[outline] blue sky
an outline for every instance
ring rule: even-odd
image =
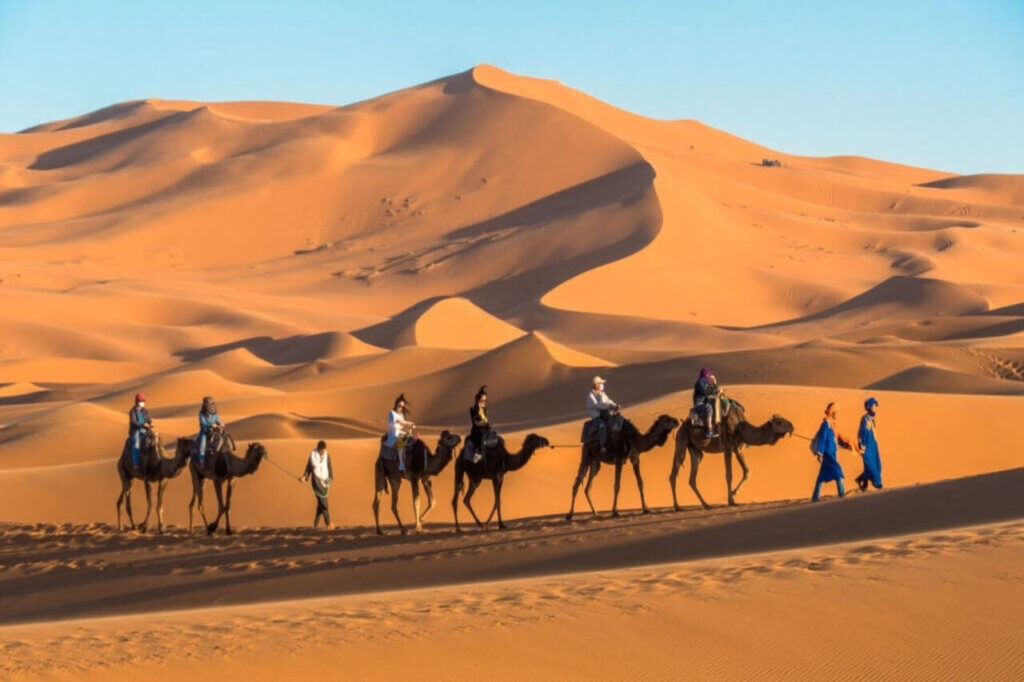
[[[204,100],[267,99],[345,104],[446,75],[485,61],[519,73],[559,80],[626,109],[658,118],[692,118],[786,152],[819,155],[852,153],[957,172],[1024,172],[1024,0],[957,2],[836,2],[819,9],[802,2],[518,2],[514,3],[231,1],[0,0],[0,131],[14,131],[49,120],[73,116],[119,101],[149,97]]]

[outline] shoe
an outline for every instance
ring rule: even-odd
[[[472,460],[473,463],[478,463],[482,460],[483,456],[479,453],[474,453]]]

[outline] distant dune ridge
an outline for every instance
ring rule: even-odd
[[[0,534],[61,547],[103,545],[94,559],[61,559],[41,567],[0,549],[0,591],[37,570],[70,576],[124,550],[108,537],[118,485],[113,466],[127,435],[126,414],[136,392],[144,392],[166,445],[194,431],[201,396],[213,395],[238,442],[261,440],[276,463],[298,475],[315,440],[327,438],[338,476],[331,495],[336,524],[368,525],[377,440],[395,396],[403,392],[431,448],[442,428],[468,433],[468,409],[479,386],[488,385],[491,416],[511,443],[537,431],[562,448],[541,452],[503,488],[505,519],[564,514],[574,474],[585,395],[594,374],[607,376],[609,392],[644,429],[661,412],[684,418],[697,371],[708,365],[758,424],[777,412],[793,421],[799,435],[813,435],[827,401],[841,401],[843,429],[853,434],[862,402],[871,393],[881,400],[879,424],[887,488],[983,474],[1023,466],[1020,426],[1024,369],[1024,175],[958,175],[854,156],[803,157],[772,150],[692,120],[658,121],[623,111],[557,82],[524,77],[482,64],[458,74],[347,106],[268,102],[131,101],[0,138],[0,520],[25,524],[86,524],[81,528],[4,526]],[[809,494],[816,467],[804,441],[789,439],[747,454],[753,472],[739,500],[765,504],[750,514],[767,515]],[[318,571],[339,558],[277,529],[242,541],[267,544],[180,571],[251,576],[255,588],[271,585],[278,571]],[[308,490],[266,466],[238,484],[232,514],[239,528],[307,525],[314,504]],[[671,442],[641,457],[649,503],[667,506]],[[165,518],[175,532],[185,523],[190,486],[186,473],[169,484]],[[722,456],[708,455],[700,471],[702,492],[717,504],[725,500]],[[450,521],[451,469],[434,482],[439,502],[429,521]],[[524,585],[523,608],[542,620],[555,604]],[[613,478],[606,471],[594,483],[595,503],[607,510]],[[632,473],[627,466],[620,507],[640,506]],[[553,517],[530,520],[542,545],[557,533]],[[613,553],[601,543],[583,546],[595,568]],[[977,523],[1016,518],[1020,512],[1004,501],[997,516]],[[848,480],[859,473],[857,458],[843,454]],[[492,495],[485,484],[474,504],[486,512]],[[85,639],[43,659],[72,657]],[[411,522],[407,486],[401,489],[400,511]],[[643,606],[656,597],[630,594],[626,602]],[[682,479],[679,493],[689,506],[696,501]],[[356,554],[369,539],[353,534]],[[172,637],[192,641],[184,625]],[[751,551],[741,542],[723,552]],[[145,508],[138,485],[133,504]]]

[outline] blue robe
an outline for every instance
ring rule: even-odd
[[[874,429],[874,417],[866,413],[862,418],[858,432],[858,445],[863,451],[864,470],[860,477],[872,483],[875,488],[882,488],[880,455]]]
[[[822,423],[813,441],[813,450],[822,457],[819,473],[816,482],[821,483],[835,480],[839,481],[844,478],[844,474],[837,458],[838,443],[836,434],[827,417]]]

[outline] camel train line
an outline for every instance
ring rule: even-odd
[[[792,423],[777,414],[760,426],[748,423],[743,406],[725,397],[707,369],[695,388],[695,408],[682,420],[663,413],[643,432],[621,415],[621,408],[604,393],[605,380],[596,376],[587,398],[588,419],[581,435],[581,461],[573,484],[567,522],[573,519],[578,491],[585,478],[584,495],[594,517],[598,515],[589,492],[603,463],[615,467],[612,516],[617,516],[622,468],[631,464],[640,495],[642,514],[649,514],[640,467],[640,455],[665,445],[675,431],[674,457],[669,477],[675,510],[680,511],[676,488],[677,475],[689,454],[691,461],[689,485],[705,509],[710,507],[698,489],[697,476],[704,453],[724,453],[729,505],[735,505],[735,496],[750,473],[743,454],[746,446],[773,445],[794,431]],[[556,447],[540,434],[528,433],[517,452],[511,452],[488,420],[486,386],[480,388],[470,412],[472,432],[465,438],[443,430],[433,451],[417,434],[405,397],[399,396],[388,416],[388,425],[375,466],[375,494],[372,506],[377,534],[383,534],[379,511],[384,494],[391,495],[391,511],[402,534],[408,531],[398,512],[398,492],[404,480],[411,484],[415,531],[422,531],[423,520],[436,504],[431,481],[454,461],[453,519],[456,532],[462,530],[459,520],[459,498],[479,529],[485,529],[496,515],[499,529],[505,528],[500,504],[505,475],[525,467],[538,450]],[[162,443],[145,408],[145,396],[138,394],[130,415],[130,433],[116,467],[122,484],[116,505],[118,530],[123,530],[122,507],[126,510],[129,529],[147,530],[153,508],[152,487],[155,483],[157,531],[163,532],[163,498],[167,483],[188,467],[193,491],[189,506],[188,532],[192,534],[196,508],[208,534],[215,533],[223,516],[226,534],[232,534],[230,515],[232,495],[237,479],[255,473],[268,454],[261,442],[250,442],[243,457],[235,455],[236,445],[220,421],[213,398],[205,397],[200,412],[200,431],[195,438],[177,438],[173,457],[164,456]],[[319,500],[315,524],[321,518],[330,526],[326,495],[333,477],[324,442],[320,441],[300,482],[313,478],[313,489]],[[470,501],[483,480],[491,481],[494,502],[485,520],[477,514]],[[143,481],[148,509],[138,525],[132,515],[131,491],[134,480]],[[212,521],[205,515],[203,491],[205,481],[212,481],[217,499],[217,512]],[[739,482],[733,487],[733,456],[743,472]],[[420,487],[427,494],[427,507],[421,510]],[[713,391],[701,388],[708,378]]]

